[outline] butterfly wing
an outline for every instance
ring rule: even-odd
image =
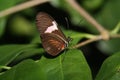
[[[36,16],[37,23],[37,27],[40,33],[40,34],[47,33],[52,33],[56,34],[60,36],[65,40],[67,41],[66,37],[65,36],[61,30],[58,26],[58,25],[54,19],[49,15],[47,13],[41,12],[37,14],[39,15]],[[49,30],[49,27],[52,26],[53,26],[54,24],[55,28],[53,27],[54,28]],[[45,31],[50,30],[47,32]]]
[[[47,34],[42,34],[41,37],[42,44],[45,50],[46,52],[47,50],[47,53],[53,56],[55,56],[59,54],[60,52],[66,48],[66,46],[65,42],[58,37],[54,34],[53,34],[45,33]]]
[[[39,13],[38,13],[37,17],[36,15],[37,25],[38,31],[40,32],[40,36],[41,38],[42,44],[44,48],[47,52],[48,53],[53,56],[55,56],[61,52],[66,46],[68,44],[67,41],[67,40],[65,36],[62,32],[60,28],[58,28],[58,26],[55,20],[50,16],[46,13],[42,12],[41,12]]]

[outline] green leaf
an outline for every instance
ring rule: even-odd
[[[32,44],[39,43],[41,43],[40,36],[40,34],[38,32],[37,35],[34,37],[33,38],[31,41]]]
[[[13,5],[14,5],[15,1],[14,3],[15,0],[7,1],[9,0],[5,1],[7,0],[1,0],[0,5],[1,5],[0,10],[0,11],[10,7]]]
[[[10,31],[13,35],[22,36],[33,36],[36,32],[36,27],[33,27],[33,25],[30,21],[25,18],[21,16],[15,16],[11,19],[10,24]]]
[[[13,63],[19,62],[20,61],[26,58],[32,57],[38,55],[40,56],[44,54],[42,53],[46,52],[44,51],[42,46],[41,48],[39,47],[35,47],[31,48],[28,48],[24,50],[23,50],[22,54],[21,54],[17,57],[14,59]]]
[[[97,18],[100,23],[106,28],[109,29],[113,29],[120,20],[120,15],[119,17],[120,12],[119,7],[120,7],[119,2],[120,4],[120,0],[116,0],[112,1],[114,0],[108,0],[110,1],[106,1],[106,2],[102,8],[101,11],[99,11]]]
[[[65,54],[63,54],[55,58],[50,59],[48,58],[43,57],[38,61],[35,63],[34,61],[30,60],[26,60],[22,62],[17,65],[16,65],[9,70],[3,73],[1,73],[0,78],[0,80],[35,80],[33,79],[38,80],[81,80],[79,79],[84,80],[92,80],[91,73],[91,72],[85,59],[82,53],[78,50],[70,50]]]
[[[44,70],[43,72],[42,67],[37,64],[32,60],[26,60],[17,65],[12,68],[1,75],[0,76],[0,80],[47,80],[45,79],[46,77],[44,74]]]
[[[87,9],[90,10],[94,10],[99,8],[102,4],[104,0],[83,0],[85,1],[81,1],[83,2],[83,6]]]
[[[7,0],[0,0],[0,11],[4,10],[13,6],[17,3],[20,2],[22,2],[24,0],[20,1],[22,0],[9,0],[11,1]],[[4,34],[6,22],[6,18],[4,17],[5,18],[0,18],[0,37]]]
[[[87,63],[81,51],[74,49],[75,50],[70,50],[65,53],[67,54],[63,54],[53,59],[49,59],[44,57],[41,58],[41,61],[40,59],[38,63],[41,67],[42,65],[42,68],[46,75],[47,80],[92,80],[91,73],[91,72]]]
[[[5,30],[6,20],[5,18],[0,18],[0,37],[4,34]]]
[[[100,41],[98,45],[98,48],[102,51],[106,53],[108,55],[110,55],[116,52],[120,51],[120,39],[112,39],[108,41]]]
[[[0,65],[6,65],[10,63],[12,61],[22,53],[26,50],[30,48],[32,48],[36,46],[37,45],[19,45],[15,44],[17,45],[6,45],[0,46]],[[29,54],[27,55],[32,55],[30,54]]]
[[[118,53],[117,53],[113,55],[106,59],[102,65],[102,66],[98,74],[97,75],[96,80],[119,80],[120,78],[120,60],[119,62],[120,58],[120,52]]]
[[[9,0],[11,1],[7,0],[0,0],[0,11],[11,7],[15,5],[16,3],[24,1],[25,0],[20,1],[22,0]]]

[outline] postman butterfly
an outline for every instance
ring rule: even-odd
[[[70,38],[66,38],[66,37],[58,26],[57,22],[49,15],[47,13],[43,12],[39,12],[36,17],[36,23],[38,31],[39,31],[42,44],[43,47],[48,54],[52,56],[56,56],[67,47],[70,40]]]

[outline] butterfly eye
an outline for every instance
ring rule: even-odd
[[[68,43],[64,45],[66,46],[64,47],[68,47]]]
[[[68,43],[73,40],[72,38],[68,37],[67,39]]]

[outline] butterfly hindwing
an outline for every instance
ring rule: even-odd
[[[56,35],[47,33],[48,34],[42,34],[41,37],[42,44],[44,48],[48,53],[49,54],[53,56],[55,56],[59,54],[66,46],[65,42],[58,37]]]

